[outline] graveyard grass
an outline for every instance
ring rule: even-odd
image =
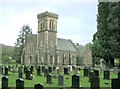
[[[37,76],[36,70],[34,73],[34,77],[33,80],[26,80],[25,78],[25,74],[23,75],[24,83],[24,87],[28,87],[33,89],[34,85],[35,84],[42,83],[44,86],[45,87],[48,89],[48,88],[51,89],[51,86],[53,88],[54,87],[59,88],[62,86],[58,86],[58,82],[57,78],[52,78],[53,84],[46,84],[46,77],[43,76],[45,75],[39,76]],[[18,79],[18,73],[9,72],[8,79],[9,87],[15,87],[16,85],[16,79]],[[90,83],[88,81],[88,77],[83,77],[83,70],[80,70],[79,74],[80,78],[80,85],[83,87],[90,87]],[[105,87],[111,87],[111,81],[112,80],[107,80],[103,79],[103,73],[101,73],[100,76],[100,85],[101,89]],[[72,72],[70,75],[64,75],[64,87],[71,87],[72,83],[72,74],[73,76]],[[110,74],[110,78],[112,79],[113,78],[117,78],[117,74],[111,72]],[[106,80],[108,83],[109,84],[105,84]],[[63,74],[62,72],[61,74]],[[66,79],[67,78],[69,79]]]

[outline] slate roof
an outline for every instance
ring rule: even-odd
[[[77,51],[77,49],[74,44],[70,39],[67,39],[57,38],[57,44],[58,42],[57,46],[57,50],[61,50],[70,51]]]
[[[76,45],[76,47],[78,50],[80,56],[83,56],[86,50],[86,47],[82,45]]]

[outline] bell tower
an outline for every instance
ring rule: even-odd
[[[39,56],[40,57],[39,60],[40,60],[42,64],[46,65],[50,64],[48,65],[54,65],[55,59],[55,53],[57,42],[57,23],[58,15],[47,11],[46,12],[38,14],[37,16],[38,22],[38,31],[37,44],[39,51],[40,49]]]

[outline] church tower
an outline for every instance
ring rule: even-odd
[[[56,54],[55,56],[57,41],[57,23],[58,15],[47,11],[46,12],[38,14],[37,16],[38,22],[38,31],[37,42],[38,58],[38,63],[45,65],[53,65],[55,64],[55,60],[56,56],[55,58]]]

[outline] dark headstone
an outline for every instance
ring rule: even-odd
[[[98,77],[99,77],[99,71],[98,70],[94,70],[95,76]]]
[[[42,66],[42,71],[44,74],[45,68],[45,66]]]
[[[94,72],[90,72],[89,75],[89,82],[91,82],[91,78],[95,77],[95,73]]]
[[[77,75],[73,75],[72,78],[72,87],[75,88],[76,88],[80,87],[80,77]]]
[[[52,67],[48,67],[48,72],[51,73],[52,71]]]
[[[58,78],[58,84],[59,86],[63,86],[64,84],[64,76],[63,75],[59,75]]]
[[[8,78],[9,77],[6,76],[2,77],[2,89],[8,89]]]
[[[104,79],[110,79],[110,71],[104,71]]]
[[[35,84],[34,87],[34,89],[44,89],[43,84]]]
[[[41,71],[40,66],[38,66],[37,71],[37,75],[40,76],[41,75]]]
[[[46,83],[48,84],[52,84],[52,75],[50,74],[49,73],[46,77]]]
[[[97,77],[92,77],[91,80],[90,85],[90,89],[100,89],[100,79]]]
[[[22,74],[22,69],[19,69],[18,73],[18,77],[21,78],[22,78],[23,72]]]
[[[120,89],[120,78],[114,78],[116,79],[112,79],[111,87],[113,87],[110,89]]]
[[[53,72],[56,68],[57,67],[53,67]]]
[[[46,77],[48,74],[48,69],[46,67],[44,71],[44,76]]]
[[[24,80],[20,78],[16,80],[16,89],[24,89]]]
[[[27,66],[25,64],[24,68],[24,72],[25,74],[27,70]]]
[[[30,68],[31,75],[32,73],[33,75],[34,68],[33,64]]]
[[[69,74],[68,69],[69,68],[64,68],[64,74]]]
[[[26,79],[30,80],[30,77],[31,73],[29,69],[27,70],[26,71]]]
[[[8,69],[9,68],[5,67],[5,75],[8,75]]]
[[[85,77],[89,75],[89,71],[86,67],[84,70],[84,75]]]

